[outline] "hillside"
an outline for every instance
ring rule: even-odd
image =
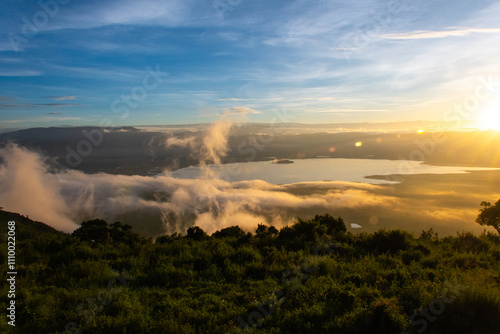
[[[223,229],[209,236],[198,227],[190,228],[185,236],[177,234],[160,237],[154,241],[140,237],[124,225],[97,220],[86,222],[71,236],[56,232],[44,225],[15,214],[2,212],[2,220],[14,218],[18,224],[17,261],[16,299],[17,319],[16,331],[3,320],[0,324],[1,333],[111,333],[238,333],[252,331],[258,333],[481,333],[498,333],[500,321],[500,244],[497,235],[489,233],[477,237],[466,232],[453,237],[439,238],[431,229],[418,236],[398,230],[382,230],[354,235],[346,230],[343,220],[326,215],[299,221],[294,225],[280,229],[259,225],[254,235],[246,233],[236,226]],[[2,265],[5,269],[5,247],[2,247]],[[7,302],[6,295],[2,290],[1,302]],[[3,270],[1,280],[7,280]]]
[[[64,235],[64,233],[57,230],[41,222],[34,221],[25,216],[16,213],[0,210],[0,233],[4,238],[7,231],[7,223],[10,221],[15,221],[16,223],[17,231],[16,235],[20,240],[27,239],[31,239],[38,238],[44,236],[50,237]]]

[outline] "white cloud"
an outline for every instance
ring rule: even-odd
[[[201,25],[205,22],[211,6],[202,2],[190,0],[152,0],[139,2],[131,0],[121,0],[119,1],[107,1],[97,5],[82,3],[69,7],[65,15],[56,17],[57,21],[44,28],[48,30],[67,29],[86,29],[111,25],[135,25],[176,27],[191,26],[197,26]],[[213,9],[212,17],[216,19],[216,13]],[[83,10],[87,15],[80,14]]]
[[[33,219],[40,220],[56,228],[68,231],[75,229],[80,221],[99,217],[111,222],[119,219],[126,223],[133,224],[136,230],[149,230],[140,224],[156,224],[156,230],[171,233],[182,232],[195,223],[209,233],[225,227],[237,224],[249,231],[254,231],[257,223],[270,223],[280,226],[291,221],[298,210],[305,209],[328,211],[338,208],[357,208],[369,206],[387,207],[395,201],[391,197],[369,193],[370,190],[381,189],[374,185],[343,182],[319,183],[320,187],[328,187],[325,194],[295,195],[285,191],[316,184],[312,183],[278,186],[260,180],[237,182],[229,182],[214,178],[191,179],[178,179],[168,176],[153,177],[100,174],[87,175],[81,172],[72,170],[56,174],[49,173],[41,157],[37,154],[14,145],[10,145],[0,150],[0,156],[6,163],[0,166],[0,184],[3,190],[0,194],[0,201],[6,210],[14,211],[29,215]],[[207,135],[215,141],[222,144],[208,146],[206,151],[214,156],[224,150],[223,140]],[[141,217],[140,222],[134,221],[134,217]]]
[[[251,108],[242,106],[235,106],[229,109],[225,109],[223,113],[221,113],[225,115],[238,114],[243,114],[241,115],[250,114],[260,114],[261,112]]]
[[[53,99],[58,101],[69,100],[73,100],[77,98],[76,96],[57,96],[53,97],[49,97],[49,98],[53,98]]]
[[[500,28],[465,28],[463,29],[448,30],[438,31],[415,31],[404,33],[385,34],[380,37],[388,39],[400,40],[413,39],[429,39],[438,38],[455,37],[459,37],[466,36],[472,33],[491,33],[500,34]]]
[[[21,77],[38,76],[42,75],[42,72],[33,70],[4,70],[0,71],[0,77]]]
[[[77,121],[82,120],[85,118],[77,117],[62,117],[54,115],[50,115],[52,116],[29,117],[16,119],[12,119],[2,120],[2,124],[15,124],[38,123],[42,123],[46,122],[50,124],[51,123],[55,121],[60,121],[58,122],[67,121]]]
[[[248,99],[232,98],[221,98],[217,100],[220,101],[244,101],[255,100],[253,99]]]

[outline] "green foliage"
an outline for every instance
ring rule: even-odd
[[[208,236],[201,228],[197,226],[193,226],[193,227],[188,228],[186,237],[197,241],[201,241],[206,239],[209,237]]]
[[[18,243],[16,299],[18,313],[17,332],[22,333],[61,333],[73,322],[84,333],[238,333],[244,327],[254,325],[255,333],[419,333],[419,328],[410,319],[446,296],[453,296],[441,313],[426,323],[425,333],[498,333],[500,318],[500,244],[492,232],[476,236],[470,233],[462,233],[452,237],[439,238],[432,230],[423,232],[418,238],[404,231],[383,230],[355,235],[347,231],[341,218],[322,215],[280,229],[260,224],[253,235],[246,233],[237,226],[222,229],[209,236],[199,227],[191,227],[185,236],[176,234],[159,237],[153,243],[141,238],[125,225],[97,220],[86,222],[70,236],[24,221],[19,224],[19,233],[24,236]],[[460,281],[461,288],[458,293],[450,294],[449,282]],[[0,323],[0,332],[11,333],[11,328],[4,321]],[[5,246],[0,257],[5,268]],[[0,278],[5,281],[7,277],[3,271]],[[8,301],[4,292],[0,300]],[[4,218],[0,227],[5,231]]]
[[[232,226],[220,230],[216,232],[212,235],[216,238],[238,238],[243,237],[245,236],[245,232],[238,226]]]
[[[479,215],[477,217],[476,222],[483,226],[492,226],[500,235],[500,198],[493,206],[488,202],[481,202],[480,206],[484,207],[480,211]]]
[[[370,248],[375,251],[379,253],[395,253],[399,251],[405,250],[409,248],[413,238],[414,238],[412,234],[399,230],[394,230],[388,231],[383,229],[374,233],[368,243]]]
[[[468,289],[460,294],[454,302],[448,305],[442,315],[438,318],[429,327],[428,333],[452,334],[464,334],[474,332],[478,332],[486,334],[495,334],[499,332],[500,325],[498,321],[500,317],[500,294],[498,290],[494,289],[487,290],[476,287]]]
[[[340,218],[340,217],[336,219],[330,215],[326,214],[321,216],[317,214],[313,220],[319,223],[319,224],[327,227],[327,233],[330,235],[347,231],[347,229],[344,222],[342,218]]]
[[[82,223],[80,228],[76,229],[71,235],[81,240],[95,244],[105,244],[113,242],[126,242],[130,243],[139,241],[141,239],[137,234],[133,233],[130,225],[123,225],[119,222],[116,222],[108,226],[106,221],[100,219],[96,219],[88,221]]]

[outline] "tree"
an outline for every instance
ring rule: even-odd
[[[500,198],[493,206],[488,202],[481,202],[481,206],[483,207],[477,217],[476,220],[477,223],[483,226],[491,226],[496,229],[496,230],[500,235]]]
[[[316,215],[314,219],[314,221],[318,222],[322,225],[327,226],[327,233],[331,235],[335,233],[347,232],[347,229],[344,222],[342,218],[340,217],[336,219],[327,213],[323,215]]]
[[[124,225],[120,222],[116,222],[114,223],[109,225],[110,229],[108,230],[112,239],[116,242],[120,242],[124,241],[129,237],[133,235],[131,226],[126,224]]]
[[[139,235],[133,232],[131,225],[124,225],[120,222],[116,222],[110,225],[105,221],[101,219],[96,219],[88,221],[82,223],[80,228],[76,229],[72,234],[72,236],[76,237],[83,241],[94,243],[124,242],[130,243],[138,241],[141,239]]]
[[[245,236],[245,232],[238,226],[232,226],[219,230],[221,231],[217,231],[212,235],[216,238],[221,238],[230,237],[239,238]]]
[[[275,236],[280,232],[273,226],[269,226],[269,227],[263,224],[258,224],[258,226],[256,230],[256,236],[261,238],[271,236]]]
[[[85,241],[96,243],[106,243],[110,241],[111,237],[108,229],[108,225],[106,221],[100,219],[96,219],[88,221],[82,223],[80,228],[76,229],[71,235],[80,239],[80,240]]]
[[[186,238],[189,238],[197,241],[201,241],[207,239],[208,239],[208,235],[199,227],[197,226],[193,226],[189,228],[188,227]]]

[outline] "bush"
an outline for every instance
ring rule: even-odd
[[[399,251],[409,249],[413,235],[407,232],[399,230],[394,230],[388,231],[383,229],[374,233],[369,241],[369,247],[376,252],[381,253],[395,253]]]

